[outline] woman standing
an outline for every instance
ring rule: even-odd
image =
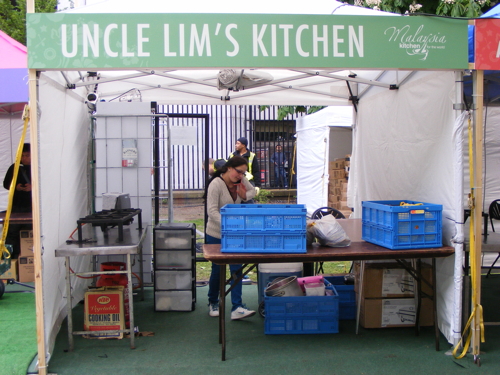
[[[221,244],[221,219],[220,208],[227,204],[239,204],[243,201],[247,201],[253,198],[256,194],[256,190],[248,180],[244,176],[248,168],[247,160],[239,156],[234,156],[221,168],[216,171],[207,186],[206,195],[206,199],[208,219],[206,230],[205,244]],[[220,267],[212,263],[211,275],[210,275],[208,296],[209,302],[209,315],[213,317],[219,317]],[[237,320],[252,316],[256,312],[246,308],[242,301],[242,282],[240,281],[231,292],[231,299],[232,305],[231,320]],[[241,265],[230,265],[230,269],[231,275],[241,269]],[[241,272],[236,276],[241,276]]]

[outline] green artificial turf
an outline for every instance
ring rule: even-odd
[[[8,291],[19,290],[19,287],[12,285],[6,285],[6,292],[0,300],[0,373],[3,375],[25,375],[29,365],[37,352],[37,348],[35,302],[35,293],[10,293]]]

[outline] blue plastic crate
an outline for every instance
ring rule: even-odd
[[[246,233],[230,232],[222,232],[221,247],[221,252],[226,253],[306,253],[306,233],[288,232],[279,233],[259,232]]]
[[[356,298],[355,293],[354,284],[345,284],[344,276],[328,276],[323,278],[334,286],[339,296],[339,320],[352,320],[356,319]]]
[[[393,250],[440,247],[442,246],[442,205],[427,203],[405,200],[394,200],[390,201],[362,201],[362,239]],[[401,201],[411,205],[400,206]]]
[[[317,296],[291,297],[265,297],[265,334],[314,334],[335,333],[339,332],[338,324],[339,316],[339,301],[338,294],[334,286],[330,285],[325,288],[332,290],[333,295]]]
[[[307,211],[305,205],[297,204],[269,204],[261,205],[255,204],[253,205],[229,204],[221,207],[221,228],[222,232],[237,231],[241,231],[245,232],[250,231],[269,231],[273,232],[284,231],[296,231],[301,232],[306,230],[306,217]]]

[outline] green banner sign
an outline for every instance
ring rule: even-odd
[[[36,13],[27,15],[27,25],[28,65],[30,69],[84,70],[166,68],[209,68],[213,67],[252,68],[368,68],[430,69],[468,69],[468,51],[467,21],[434,17],[309,15],[241,14],[94,14]]]

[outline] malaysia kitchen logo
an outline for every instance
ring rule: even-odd
[[[400,28],[394,26],[387,28],[384,32],[384,34],[389,36],[388,42],[398,43],[400,49],[404,49],[408,55],[413,56],[413,55],[420,56],[420,60],[426,60],[430,50],[436,49],[443,50],[445,49],[446,40],[446,36],[439,33],[426,33],[424,30],[424,25],[421,25],[413,32],[410,25],[406,25]]]

